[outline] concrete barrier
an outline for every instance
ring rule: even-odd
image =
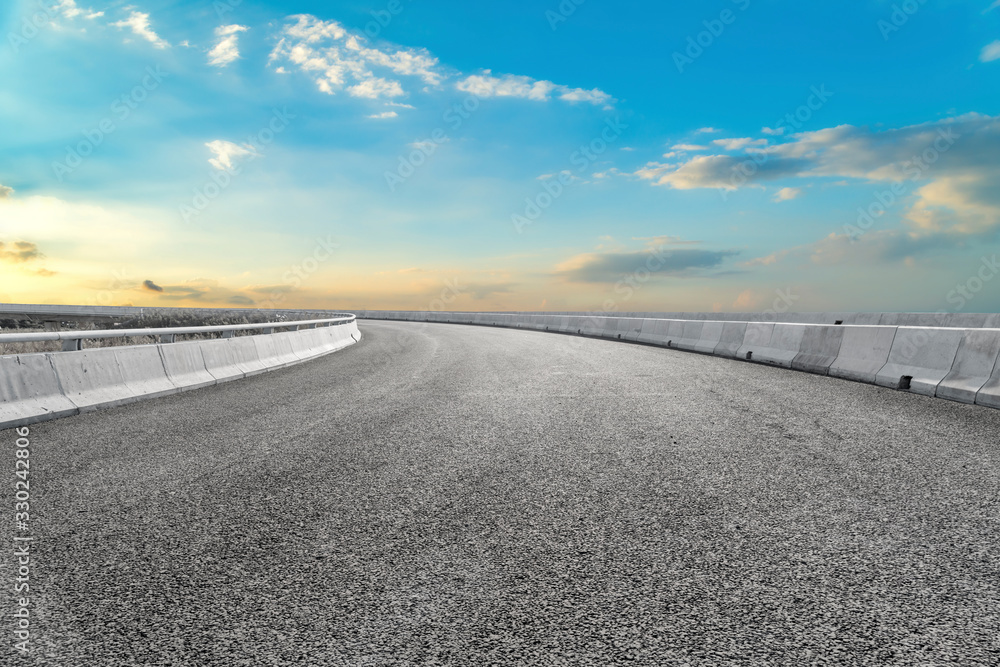
[[[916,393],[1000,408],[1000,314],[814,313],[787,313],[774,317],[759,313],[621,313],[615,315],[514,313],[488,315],[497,325],[555,331],[664,346],[732,358],[738,358],[786,367],[818,374],[893,387],[904,386]]]
[[[937,386],[936,396],[947,399],[971,404],[976,402],[977,396],[990,379],[1000,356],[1000,329],[967,329],[958,348],[955,360],[950,372]]]
[[[828,374],[835,377],[874,384],[878,373],[887,362],[897,330],[897,327],[873,326],[854,326],[844,326],[841,346],[836,359],[829,367]]]
[[[800,353],[803,339],[806,330],[805,325],[777,323],[771,326],[771,332],[766,342],[754,349],[752,361],[772,365],[791,368],[793,361]],[[745,341],[745,347],[749,350],[755,346]]]
[[[268,366],[261,361],[257,345],[253,339],[257,336],[240,336],[230,339],[230,346],[233,352],[235,363],[245,377],[259,374],[268,370]]]
[[[207,370],[199,341],[190,341],[177,343],[163,344],[158,346],[168,376],[175,385],[193,389],[216,384],[216,378]]]
[[[705,321],[681,321],[680,336],[673,341],[673,347],[683,350],[690,351],[694,351],[697,347],[700,341],[701,333],[705,325]]]
[[[716,320],[704,321],[697,343],[693,346],[693,351],[706,354],[712,354],[719,345],[721,339],[725,324],[724,322]]]
[[[998,359],[990,377],[977,394],[975,404],[995,408],[1000,408],[1000,359]]]
[[[67,354],[50,353],[50,360],[64,395],[83,412],[91,411],[102,405],[115,406],[138,400],[136,395],[125,382],[115,356],[113,348],[102,348],[85,350]]]
[[[720,340],[713,352],[714,355],[730,358],[736,358],[746,336],[746,331],[748,326],[748,322],[725,322],[720,336]]]
[[[152,398],[177,393],[181,389],[169,379],[157,346],[153,345],[132,346],[109,348],[114,350],[114,355],[125,383],[137,397]]]
[[[304,359],[294,350],[291,338],[300,332],[280,332],[268,336],[273,339],[274,343],[279,355],[279,360],[285,365],[294,364]]]
[[[48,354],[30,354],[26,355],[0,356],[0,429],[31,424],[42,421],[77,414],[79,409],[63,394]]]
[[[937,385],[951,372],[959,347],[966,331],[961,329],[936,328],[898,327],[886,365],[879,372],[876,377],[876,384],[887,387],[905,389],[908,381],[910,392],[931,396],[935,396]]]
[[[598,336],[602,334],[606,325],[607,318],[598,316],[592,317],[583,317],[579,323],[577,330],[581,335],[592,336]]]
[[[271,335],[255,335],[250,337],[257,349],[258,356],[261,362],[269,369],[283,367],[289,363],[284,357]]]
[[[663,335],[664,340],[662,344],[671,348],[675,347],[677,341],[682,338],[683,334],[684,321],[673,319],[664,319]]]
[[[324,339],[318,329],[305,329],[294,333],[289,338],[290,343],[293,350],[297,357],[301,360],[307,360],[315,357],[321,354],[324,346],[328,341]]]
[[[217,383],[246,378],[246,374],[241,368],[231,339],[217,339],[200,342],[199,346],[202,353],[206,371],[212,376]]]
[[[757,361],[756,355],[767,346],[769,342],[774,329],[774,323],[752,322],[747,323],[743,342],[735,354],[737,358]]]
[[[642,326],[639,330],[639,335],[635,337],[637,342],[649,345],[662,345],[666,342],[662,335],[666,332],[667,326],[667,321],[647,318],[642,321]]]
[[[99,348],[67,352],[0,356],[0,429],[24,425],[211,385],[263,372],[341,349],[361,339],[355,323],[294,332],[149,345]],[[262,348],[269,355],[261,358]]]
[[[799,353],[790,361],[793,369],[824,375],[828,374],[831,365],[836,361],[841,348],[845,329],[841,326],[821,326],[810,325],[804,326],[799,348]]]
[[[599,335],[602,337],[614,340],[623,340],[627,330],[627,319],[616,317],[608,317],[604,319],[604,325]]]
[[[619,332],[621,339],[632,342],[636,342],[641,332],[643,320],[642,318],[626,318],[622,320],[623,325]]]

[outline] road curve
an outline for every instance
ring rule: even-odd
[[[994,665],[1000,663],[1000,501],[1000,412],[827,378],[672,350],[534,332],[418,323],[362,322],[363,342],[320,360],[246,380],[32,427],[33,592],[31,653],[16,665],[137,665]]]

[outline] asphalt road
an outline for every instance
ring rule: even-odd
[[[0,652],[0,664],[79,666],[150,665],[995,665],[1000,663],[1000,413],[844,381],[664,349],[533,332],[448,325],[363,322],[364,342],[318,361],[226,385],[35,426],[32,430],[32,653]],[[2,637],[13,644],[9,599],[3,612]],[[10,596],[12,558],[8,547],[2,587]]]

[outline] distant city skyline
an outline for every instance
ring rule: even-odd
[[[718,311],[785,310],[1000,312],[1000,1],[907,0],[824,5],[776,0],[729,0],[684,4],[588,0],[529,0],[508,4],[386,0],[348,2],[240,0],[20,0],[0,10],[0,153],[0,302],[158,306],[471,310]]]

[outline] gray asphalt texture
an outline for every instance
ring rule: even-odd
[[[995,665],[1000,663],[999,412],[796,372],[658,348],[527,331],[414,323],[362,322],[363,343],[311,363],[229,384],[32,427],[33,592],[32,653],[1,653],[0,663],[67,666],[164,665]]]

